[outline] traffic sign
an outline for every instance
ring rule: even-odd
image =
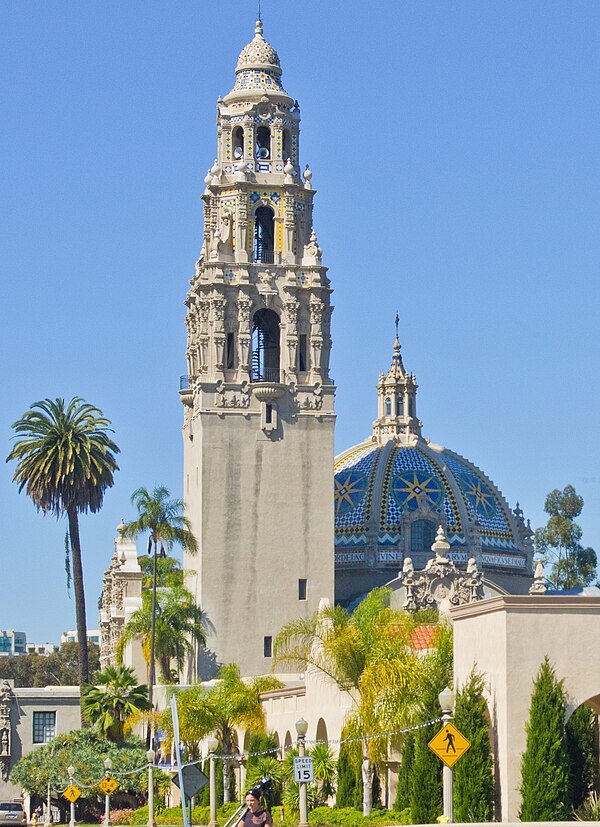
[[[469,748],[471,744],[465,736],[451,723],[446,723],[438,733],[432,738],[428,744],[429,747],[448,767],[452,767]]]
[[[208,782],[208,777],[201,771],[197,765],[191,764],[183,767],[181,771],[182,775],[185,795],[189,799],[195,796]],[[179,787],[179,774],[177,772],[172,778],[172,782]]]
[[[293,761],[294,773],[294,781],[298,783],[305,782],[314,782],[314,760],[312,756],[306,756],[304,757],[294,757]]]
[[[81,796],[81,792],[78,788],[73,785],[71,785],[63,792],[63,796],[72,803],[73,803]]]
[[[106,775],[98,785],[104,794],[108,796],[112,795],[120,786],[118,782],[115,779],[108,775]]]

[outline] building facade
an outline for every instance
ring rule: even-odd
[[[245,675],[270,672],[273,640],[284,622],[314,613],[322,596],[333,600],[333,500],[331,496],[331,469],[333,465],[334,387],[329,375],[331,288],[313,226],[313,191],[311,170],[300,171],[300,106],[282,87],[280,61],[274,49],[265,41],[260,19],[253,39],[239,54],[234,88],[217,104],[217,157],[204,182],[204,242],[187,298],[187,374],[180,394],[184,407],[184,492],[186,511],[199,544],[198,556],[185,555],[186,582],[205,614],[212,630],[207,648],[189,675],[213,676],[217,663],[236,661]]]

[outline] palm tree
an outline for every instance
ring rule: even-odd
[[[265,721],[260,694],[271,689],[281,688],[283,684],[273,676],[256,677],[249,682],[243,681],[237,664],[229,664],[221,667],[218,674],[218,684],[212,688],[197,684],[177,694],[177,703],[181,738],[192,750],[206,736],[212,733],[218,739],[220,752],[225,756],[233,756],[235,752],[234,735],[234,727],[243,727],[254,732],[265,732]],[[224,803],[229,802],[231,760],[225,759],[223,765]],[[171,732],[172,725],[168,711],[165,721],[165,728]]]
[[[193,655],[195,644],[201,646],[206,644],[206,638],[203,626],[205,618],[201,608],[197,606],[191,593],[181,585],[170,588],[163,588],[157,591],[154,609],[154,654],[158,662],[162,679],[168,683],[173,682],[171,664],[174,659],[178,674],[183,667],[185,658]],[[144,654],[149,667],[148,674],[150,676],[153,617],[153,592],[145,591],[142,595],[142,607],[133,612],[120,637],[117,647],[117,658],[121,663],[125,646],[133,639],[141,637]]]
[[[363,814],[367,817],[371,812],[374,765],[385,759],[386,738],[367,738],[388,731],[390,727],[400,727],[408,723],[416,712],[419,681],[423,674],[423,665],[410,646],[411,637],[418,622],[413,614],[389,609],[389,589],[374,589],[351,613],[339,606],[322,606],[311,618],[292,621],[284,626],[274,641],[275,664],[287,664],[304,669],[311,667],[326,675],[353,699],[353,708],[345,729],[353,736],[361,739],[362,748]]]
[[[164,486],[155,486],[151,493],[144,487],[138,488],[132,495],[131,500],[138,512],[138,519],[128,524],[124,536],[136,537],[145,532],[149,531],[148,546],[148,555],[153,554],[153,576],[150,643],[149,650],[149,698],[151,706],[153,701],[153,688],[155,681],[156,601],[157,573],[157,557],[160,550],[162,557],[176,545],[182,546],[185,551],[195,555],[198,549],[198,543],[191,530],[190,521],[184,515],[184,504],[182,499],[170,499],[170,491]]]
[[[145,684],[138,685],[134,670],[129,667],[109,665],[96,674],[96,685],[86,685],[82,699],[82,709],[88,721],[97,728],[102,735],[119,744],[123,741],[125,723],[130,716],[149,709],[148,688]]]
[[[59,517],[66,514],[68,521],[73,574],[79,654],[79,680],[81,693],[89,680],[87,636],[84,587],[78,517],[79,513],[96,512],[101,508],[105,491],[114,484],[113,474],[118,468],[115,456],[120,450],[109,436],[110,422],[100,411],[77,396],[67,403],[62,398],[48,399],[34,403],[26,413],[12,425],[16,441],[7,459],[18,462],[12,479],[30,496],[39,511]]]

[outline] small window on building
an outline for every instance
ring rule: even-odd
[[[272,636],[264,636],[264,658],[272,658]]]
[[[385,415],[387,416],[391,416],[391,400],[389,397],[385,399]]]
[[[436,523],[430,520],[417,520],[411,524],[411,545],[410,550],[411,554],[420,553],[431,553],[431,547],[435,539],[436,533]]]
[[[56,734],[56,712],[33,712],[33,744],[45,744],[52,740]]]
[[[410,396],[409,401],[409,416],[414,417],[415,413],[414,407],[414,398]]]
[[[228,332],[227,335],[226,360],[226,369],[234,369],[234,332]]]
[[[299,339],[299,372],[306,372],[308,369],[308,355],[307,338],[307,334],[301,332]]]
[[[265,414],[265,420],[267,424],[272,424],[273,414],[273,408],[272,404],[267,403],[266,405]]]
[[[397,398],[396,407],[396,415],[399,416],[403,416],[404,414],[404,401],[403,397],[399,397]]]
[[[298,584],[298,600],[307,600],[307,579],[299,579]]]

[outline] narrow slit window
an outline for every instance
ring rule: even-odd
[[[385,399],[385,415],[387,416],[391,416],[391,400],[389,397]]]
[[[308,369],[308,355],[307,338],[307,334],[301,332],[299,339],[299,372],[306,372]]]
[[[265,419],[265,420],[267,424],[272,424],[273,414],[272,404],[266,404]]]
[[[298,600],[307,600],[307,579],[298,579]]]
[[[227,335],[226,362],[226,369],[233,369],[235,365],[234,362],[234,332],[228,332]]]
[[[264,636],[264,658],[272,658],[272,636]]]

